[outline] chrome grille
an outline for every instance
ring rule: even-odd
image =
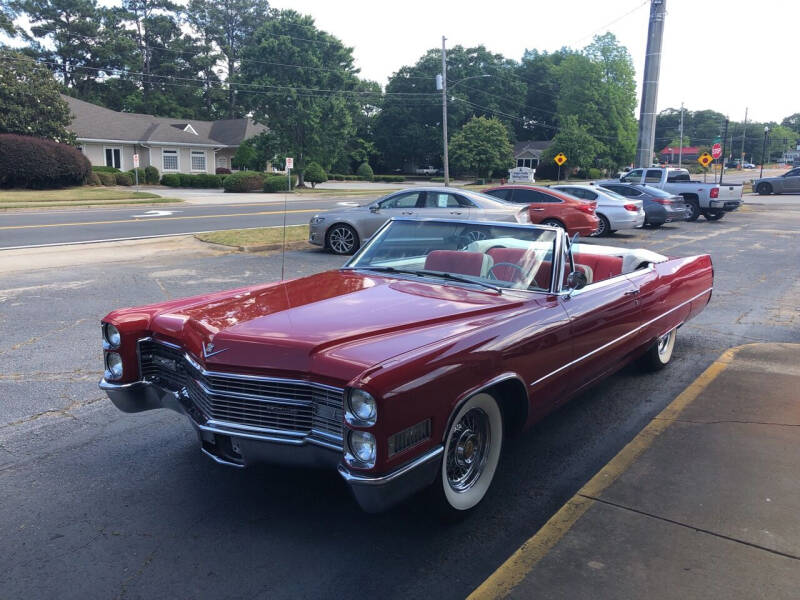
[[[343,413],[343,390],[311,382],[258,377],[215,372],[205,372],[187,358],[183,351],[170,345],[148,339],[139,341],[139,357],[142,378],[165,386],[176,391],[185,390],[188,399],[205,420],[221,425],[231,425],[264,430],[268,433],[279,432],[294,436],[320,437],[327,442],[341,445]]]

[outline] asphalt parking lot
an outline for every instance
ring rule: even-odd
[[[445,526],[429,515],[421,498],[374,517],[359,511],[336,473],[263,467],[242,471],[220,467],[201,455],[189,424],[176,414],[159,411],[126,416],[112,407],[95,385],[101,375],[100,320],[109,310],[275,279],[280,275],[280,255],[221,253],[204,257],[186,253],[141,260],[19,272],[0,278],[0,498],[0,598],[129,598],[466,597],[653,418],[727,348],[749,342],[800,342],[800,205],[752,198],[753,203],[715,223],[700,221],[618,235],[604,243],[640,246],[673,256],[710,252],[715,264],[715,290],[708,309],[679,331],[672,365],[658,375],[644,375],[629,367],[578,398],[508,445],[492,491],[474,515],[460,524]],[[317,250],[287,252],[286,273],[297,276],[339,266],[343,261]]]

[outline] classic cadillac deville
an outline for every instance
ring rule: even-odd
[[[196,430],[202,451],[218,463],[240,468],[260,461],[337,468],[363,510],[381,511],[426,487],[444,510],[458,515],[478,505],[491,485],[505,437],[531,425],[576,394],[635,359],[653,371],[669,363],[679,327],[700,312],[712,297],[713,269],[709,255],[673,259],[650,251],[571,242],[561,229],[543,226],[440,220],[396,219],[387,222],[344,267],[312,276],[112,312],[102,321],[105,374],[100,386],[119,409],[129,413],[165,407],[185,414]]]

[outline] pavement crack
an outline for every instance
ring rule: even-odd
[[[717,538],[722,539],[780,556],[794,560],[800,561],[800,556],[774,549],[699,527],[668,518],[597,497],[589,495],[578,493],[579,496],[608,506],[631,512],[667,523],[679,526],[699,533],[703,533]]]
[[[89,319],[85,318],[82,318],[59,329],[53,329],[40,336],[34,336],[22,342],[17,343],[6,350],[0,350],[0,355],[6,354],[32,344],[46,337],[65,332],[67,330],[77,326]]]
[[[21,425],[49,416],[60,416],[72,419],[77,419],[71,412],[72,410],[90,405],[102,400],[106,397],[104,396],[84,401],[76,401],[63,408],[53,409],[49,409],[3,425],[0,425],[0,430]]]
[[[743,424],[762,425],[784,427],[800,427],[800,423],[786,423],[743,420],[719,420],[707,421],[684,419],[668,419],[660,417],[655,417],[654,420],[666,421],[671,422],[686,423],[702,425],[729,424]]]

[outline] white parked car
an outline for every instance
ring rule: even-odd
[[[641,228],[645,221],[645,213],[642,201],[628,198],[614,192],[593,185],[583,184],[552,185],[552,188],[579,198],[597,202],[596,214],[599,220],[598,228],[594,236],[601,236],[608,235],[620,229],[626,229]]]

